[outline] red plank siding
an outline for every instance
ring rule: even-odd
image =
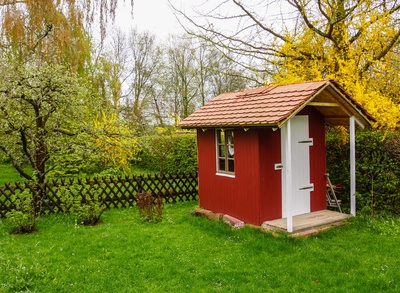
[[[201,207],[217,212],[227,214],[240,219],[247,223],[255,224],[259,224],[259,192],[260,194],[259,181],[260,167],[258,134],[257,130],[250,130],[246,132],[242,129],[235,129],[235,177],[232,178],[216,174],[216,159],[215,136],[215,131],[210,129],[205,132],[198,130],[198,150],[199,172],[199,203]]]
[[[281,163],[281,151],[280,144],[281,138],[279,130],[274,131],[271,129],[259,129],[260,139],[260,160],[261,164],[260,169],[260,185],[261,189],[260,196],[260,213],[259,224],[263,223],[264,221],[278,219],[282,217],[282,180],[281,182],[282,170],[275,170],[275,164]]]

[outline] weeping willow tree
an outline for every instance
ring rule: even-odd
[[[70,69],[76,71],[82,71],[90,55],[91,38],[88,33],[89,27],[94,26],[96,21],[102,40],[105,36],[107,23],[114,20],[117,7],[118,0],[101,0],[97,1],[83,0],[43,0],[39,1],[33,0],[0,0],[1,32],[0,42],[2,49],[7,51],[18,62],[27,62],[33,55],[37,58],[66,66]],[[133,6],[133,0],[130,1]]]

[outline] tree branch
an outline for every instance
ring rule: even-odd
[[[19,130],[22,144],[23,153],[25,154],[29,161],[32,167],[35,169],[34,166],[34,161],[28,149],[28,144],[25,132],[22,128]]]
[[[0,150],[2,150],[7,156],[11,161],[11,162],[14,167],[18,172],[21,176],[29,180],[33,180],[32,176],[25,172],[24,168],[19,164],[18,163],[14,156],[8,151],[7,150],[4,146],[0,145]]]
[[[289,40],[280,34],[277,33],[273,30],[269,28],[264,25],[257,19],[256,19],[254,15],[242,5],[239,1],[235,0],[232,1],[239,7],[239,8],[243,10],[248,17],[253,20],[254,23],[263,30],[266,31],[279,39],[280,39],[286,43],[290,43],[290,40]]]
[[[392,49],[399,40],[400,38],[400,29],[393,38],[388,42],[386,47],[378,54],[374,56],[372,61],[368,61],[364,66],[361,72],[362,73],[366,72],[373,63],[373,61],[378,61],[386,56]]]
[[[308,28],[310,29],[317,34],[325,38],[329,39],[333,41],[332,36],[333,35],[329,34],[323,32],[311,23],[311,22],[306,13],[305,8],[299,1],[295,0],[288,0],[288,3],[292,5],[297,9]],[[332,30],[330,29],[329,31],[331,32]]]
[[[52,30],[53,28],[53,24],[49,24],[45,26],[47,27],[46,28],[44,32],[38,39],[35,44],[32,48],[31,50],[34,51],[35,51],[35,50],[41,41],[42,40],[47,37]]]

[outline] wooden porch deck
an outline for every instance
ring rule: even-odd
[[[293,229],[292,236],[301,235],[306,235],[318,233],[320,231],[329,228],[333,226],[338,226],[343,224],[345,220],[352,216],[347,214],[337,212],[329,210],[324,210],[315,212],[299,215],[293,217]],[[261,228],[268,231],[271,230],[286,231],[287,225],[286,217],[282,219],[280,219],[264,222],[261,226]]]

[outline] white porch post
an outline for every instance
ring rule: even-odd
[[[356,191],[356,165],[355,144],[355,117],[351,115],[350,120],[350,203],[351,213],[354,217],[356,214],[356,199],[355,195]]]
[[[287,132],[286,155],[286,164],[285,168],[286,178],[286,204],[287,226],[287,231],[291,233],[292,231],[293,233],[293,226],[292,209],[291,204],[292,206],[292,162],[291,149],[292,151],[291,143],[292,145],[291,139],[292,135],[291,134],[291,120],[290,118],[287,122]]]

